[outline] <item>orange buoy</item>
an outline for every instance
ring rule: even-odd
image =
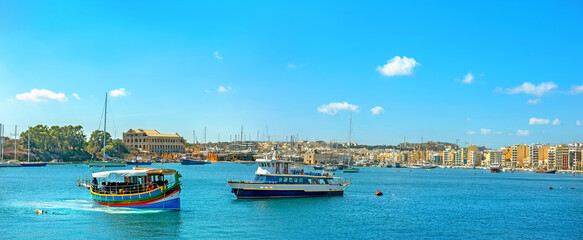
[[[381,196],[384,194],[379,190],[375,192],[375,195],[377,196]]]

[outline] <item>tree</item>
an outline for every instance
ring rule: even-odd
[[[92,133],[88,142],[87,141],[86,149],[90,152],[96,153],[101,151],[103,147],[103,131],[99,130],[97,130]],[[112,141],[111,136],[107,131],[105,135],[106,141],[106,145]]]

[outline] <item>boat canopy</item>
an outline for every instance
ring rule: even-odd
[[[97,172],[92,174],[92,177],[97,178],[107,178],[114,174],[118,177],[129,177],[142,176],[146,176],[148,171],[149,170],[115,170],[117,171],[113,171]]]

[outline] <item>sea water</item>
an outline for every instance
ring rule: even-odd
[[[252,180],[256,166],[233,163],[215,163],[208,165],[196,165],[164,164],[163,167],[177,169],[182,175],[181,211],[141,210],[96,206],[86,191],[75,186],[77,177],[90,174],[91,168],[81,164],[77,165],[48,166],[40,168],[0,168],[0,239],[34,239],[38,238],[61,239],[398,239],[583,239],[583,175],[561,174],[537,174],[533,172],[493,173],[479,169],[425,169],[364,168],[358,173],[336,173],[336,176],[350,178],[352,182],[342,197],[246,200],[236,200],[227,184],[227,180]],[[43,209],[48,214],[36,214],[35,209]],[[383,196],[374,196],[376,190],[383,191]],[[151,167],[160,167],[159,163]]]

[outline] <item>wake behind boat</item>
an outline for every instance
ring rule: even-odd
[[[238,199],[259,198],[277,198],[308,197],[343,196],[344,188],[348,186],[350,182],[343,178],[333,177],[333,174],[326,172],[306,172],[302,169],[292,169],[293,162],[289,161],[276,160],[275,150],[271,159],[257,159],[258,168],[255,173],[255,179],[251,181],[229,180],[228,183],[232,189],[231,191]]]

